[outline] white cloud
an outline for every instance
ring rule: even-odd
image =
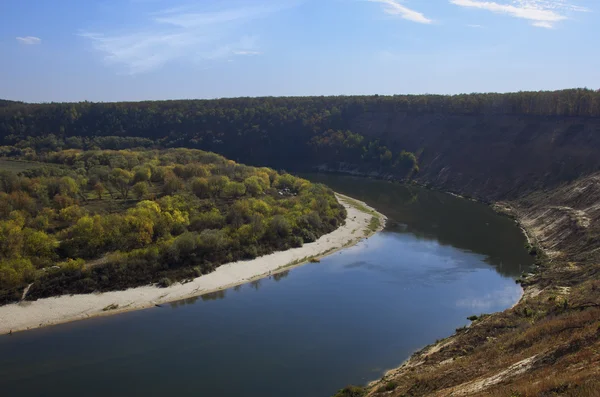
[[[41,39],[37,37],[31,36],[26,36],[24,37],[16,37],[16,39],[19,43],[27,45],[34,45],[39,44],[41,43]]]
[[[96,33],[84,32],[79,35],[90,40],[94,49],[105,55],[104,59],[108,64],[123,67],[131,75],[155,70],[170,62],[178,60],[191,61],[209,61],[230,59],[232,55],[245,56],[262,54],[258,45],[258,38],[254,36],[239,36],[241,28],[248,28],[248,22],[260,18],[265,18],[283,8],[275,5],[267,6],[259,6],[251,7],[247,6],[240,8],[221,8],[217,10],[203,11],[196,8],[174,8],[148,14],[147,28],[123,33]]]
[[[552,23],[543,21],[537,21],[532,23],[532,26],[537,27],[545,28],[549,29],[553,29],[553,27],[554,27]]]
[[[473,0],[450,0],[450,3],[467,8],[472,8],[485,10],[496,13],[508,15],[517,18],[525,19],[531,21],[532,26],[546,28],[553,28],[555,23],[568,19],[567,12],[585,12],[589,11],[588,9],[567,3],[567,0],[506,0],[502,3],[489,1]]]
[[[430,24],[434,21],[426,17],[425,17],[423,13],[413,10],[401,4],[395,0],[366,0],[370,2],[379,3],[383,5],[384,12],[390,15],[400,16],[402,18],[413,22],[425,24]]]
[[[277,11],[277,8],[264,6],[258,6],[256,7],[247,7],[236,9],[224,10],[216,12],[205,12],[195,13],[175,12],[167,11],[161,16],[155,18],[156,22],[178,26],[184,28],[191,28],[215,24],[220,24],[242,20],[247,20],[265,17]]]

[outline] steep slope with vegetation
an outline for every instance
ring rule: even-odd
[[[32,153],[71,148],[83,149],[184,146],[214,151],[239,161],[294,170],[320,168],[397,179],[413,178],[430,186],[497,203],[496,208],[516,218],[527,230],[532,240],[531,252],[538,254],[538,271],[521,279],[526,296],[514,308],[498,314],[474,316],[471,327],[457,330],[457,334],[415,354],[407,363],[370,387],[352,387],[339,392],[339,396],[431,396],[482,395],[505,396],[597,395],[600,363],[600,290],[598,269],[600,178],[596,172],[600,170],[600,91],[576,89],[552,92],[531,92],[445,96],[348,97],[227,99],[212,101],[178,101],[108,104],[73,104],[21,105],[0,108],[0,134],[6,147],[1,149],[4,156],[17,155],[34,160]]]
[[[125,288],[155,282],[167,286],[171,281],[195,277],[210,272],[222,263],[252,258],[314,241],[320,236],[336,229],[345,218],[346,212],[330,189],[287,174],[281,174],[269,169],[244,166],[212,153],[186,149],[172,149],[164,151],[90,151],[72,150],[39,153],[29,152],[28,157],[37,162],[25,162],[15,158],[0,160],[0,302],[4,303],[20,299],[27,284],[32,283],[27,295],[28,299],[68,293],[85,293]]]

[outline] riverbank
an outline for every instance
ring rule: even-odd
[[[275,253],[248,261],[240,261],[220,266],[212,273],[205,275],[183,284],[177,283],[167,288],[148,286],[119,291],[93,294],[63,296],[23,302],[0,307],[0,334],[27,330],[94,317],[114,314],[143,309],[166,303],[189,298],[229,288],[263,278],[325,256],[355,244],[384,228],[386,218],[362,202],[337,194],[338,200],[346,207],[347,215],[345,224],[329,234],[323,236],[314,242],[305,244],[301,247]]]
[[[513,218],[520,225],[537,257],[535,270],[518,280],[523,288],[523,295],[513,307],[502,312],[474,317],[470,326],[457,329],[455,334],[417,351],[399,367],[389,371],[380,379],[370,383],[366,387],[346,388],[335,396],[378,396],[397,397],[409,394],[413,396],[490,396],[497,397],[511,395],[525,396],[558,394],[568,396],[595,396],[600,388],[600,359],[598,352],[600,345],[600,286],[598,265],[600,258],[600,205],[600,174],[593,174],[549,191],[536,192],[513,201],[492,203],[495,210]]]

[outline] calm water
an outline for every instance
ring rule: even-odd
[[[385,370],[398,365],[415,350],[453,332],[455,328],[466,324],[469,315],[502,310],[512,305],[520,297],[520,290],[513,280],[532,262],[523,248],[524,239],[512,221],[496,215],[486,206],[428,190],[357,178],[312,175],[311,179],[327,183],[338,191],[366,201],[391,218],[387,230],[355,246],[329,257],[318,264],[309,264],[275,277],[214,294],[157,308],[0,337],[0,388],[2,396],[127,396],[136,395],[302,397],[329,396],[346,384],[360,384],[379,377]]]

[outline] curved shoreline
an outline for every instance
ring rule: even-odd
[[[386,370],[380,377],[364,384],[365,396],[370,397],[379,388],[385,385],[396,378],[409,372],[414,368],[424,364],[426,359],[433,354],[438,352],[445,347],[453,344],[458,336],[457,331],[433,343],[417,349],[399,365]],[[506,207],[497,201],[493,203],[487,203],[498,215],[508,216],[513,219],[519,227],[524,237],[529,245],[533,241],[532,234],[516,215],[511,213],[511,209]],[[537,291],[535,287],[524,287],[520,285],[521,289],[521,293],[519,297],[513,305],[507,309],[489,314],[489,318],[493,318],[509,311],[513,310],[522,303],[526,302],[530,294]],[[445,193],[464,199],[465,197],[458,194],[447,191]],[[474,324],[472,322],[465,327],[470,327]],[[454,361],[454,358],[449,359]],[[470,199],[474,201],[478,200]],[[441,362],[446,363],[447,361]]]
[[[120,291],[80,295],[66,295],[0,306],[0,334],[5,334],[96,317],[116,314],[153,307],[157,305],[185,299],[230,288],[272,275],[307,263],[310,259],[323,257],[357,243],[383,229],[386,217],[364,203],[339,194],[335,194],[348,211],[345,224],[329,234],[320,237],[317,241],[305,244],[301,247],[278,252],[248,261],[240,261],[222,265],[213,272],[195,279],[185,284],[177,283],[167,288],[160,288],[153,286],[146,286]],[[373,231],[370,226],[374,216],[379,219],[379,226]]]

